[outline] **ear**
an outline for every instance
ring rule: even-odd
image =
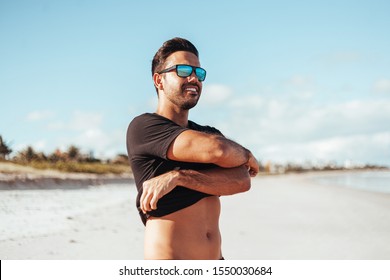
[[[154,73],[153,75],[153,79],[155,87],[159,90],[163,90],[162,77],[162,75],[157,73]]]

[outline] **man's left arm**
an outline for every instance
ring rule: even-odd
[[[230,195],[242,192],[249,191],[251,184],[250,175],[248,172],[248,167],[244,165],[233,168],[224,168],[216,167],[211,169],[196,171],[198,170],[174,170],[145,181],[143,185],[143,192],[140,200],[141,208],[144,212],[156,209],[158,200],[177,186],[181,186],[208,194],[220,196],[223,195]]]

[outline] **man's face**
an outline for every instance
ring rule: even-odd
[[[202,89],[202,82],[199,81],[194,72],[188,77],[184,78],[178,76],[175,70],[162,74],[163,95],[165,93],[166,98],[181,109],[184,110],[188,110],[194,107],[197,103],[200,97]],[[185,64],[199,67],[200,65],[199,59],[192,53],[184,51],[179,51],[170,55],[166,60],[164,67],[166,69],[172,66],[179,64]]]

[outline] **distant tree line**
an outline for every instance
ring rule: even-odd
[[[77,146],[72,145],[64,152],[57,149],[52,153],[48,155],[44,154],[45,153],[35,151],[30,145],[23,150],[18,152],[12,159],[14,162],[26,164],[34,162],[47,162],[53,164],[64,162],[73,163],[102,163],[102,160],[95,158],[92,152],[88,154],[83,154]],[[263,165],[259,159],[260,167],[260,173],[267,174],[298,173],[310,171],[314,171],[354,169],[385,169],[389,168],[385,166],[371,165],[367,164],[363,165],[358,165],[350,167],[341,166],[334,163],[323,164],[320,166],[308,163],[303,165],[291,163],[282,164],[267,162]],[[9,144],[0,136],[0,160],[5,160],[10,159],[9,156],[12,152]],[[118,154],[115,158],[105,161],[105,163],[128,165],[128,158],[126,154]]]
[[[4,159],[3,160],[7,159],[10,153],[12,153],[12,149],[10,149],[9,144],[6,143],[3,139],[1,135],[0,136],[0,159]]]
[[[81,153],[80,148],[74,145],[69,146],[65,152],[60,151],[62,150],[57,149],[51,154],[47,155],[42,152],[35,151],[33,147],[29,146],[24,149],[16,154],[12,159],[13,161],[23,163],[29,163],[35,161],[42,161],[54,163],[59,162],[85,162],[87,163],[102,162],[102,160],[94,157],[93,153],[85,154]],[[12,149],[10,148],[10,144],[4,141],[0,134],[0,160],[5,160],[10,159],[9,156],[12,152]],[[108,160],[105,162],[116,164],[128,164],[127,155],[123,154],[119,154],[113,159]]]

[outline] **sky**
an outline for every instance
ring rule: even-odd
[[[174,37],[182,37],[191,41],[199,49],[201,66],[207,70],[201,98],[197,106],[190,111],[190,119],[200,124],[213,126],[222,131],[225,136],[248,148],[263,163],[363,164],[390,165],[390,2],[385,0],[350,1],[346,0],[314,1],[243,1],[201,0],[195,1],[65,0],[61,1],[27,0],[0,0],[0,134],[16,153],[31,145],[35,150],[50,154],[58,148],[64,151],[71,145],[78,146],[84,154],[92,152],[96,157],[107,158],[126,153],[125,137],[128,124],[138,114],[155,111],[157,99],[150,72],[152,58],[163,42]]]

